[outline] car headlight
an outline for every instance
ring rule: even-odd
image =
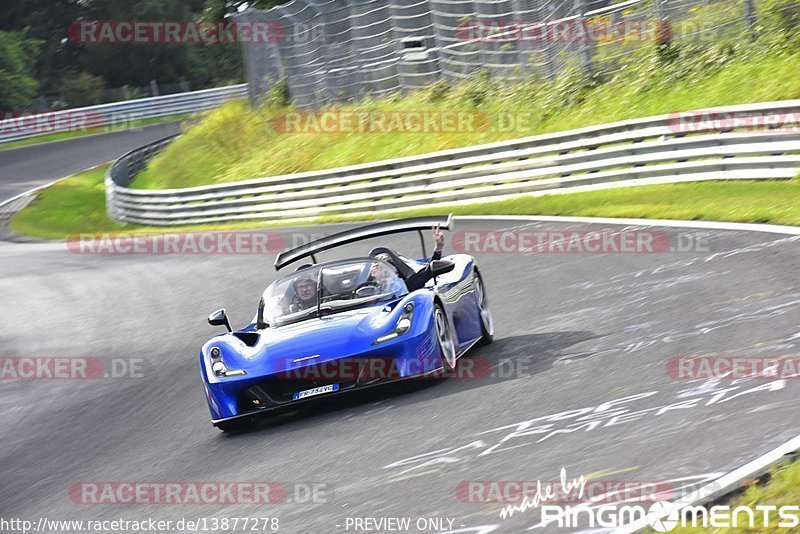
[[[406,333],[411,329],[414,306],[413,302],[408,302],[404,307],[403,312],[396,325],[394,330],[388,334],[380,337],[375,340],[374,344],[385,342],[396,338]]]
[[[241,376],[246,374],[245,370],[235,369],[228,369],[222,358],[220,349],[217,347],[212,347],[209,352],[211,363],[211,369],[214,375],[218,377],[222,377]]]

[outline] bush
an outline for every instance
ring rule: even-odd
[[[289,84],[287,79],[285,77],[271,83],[267,95],[265,104],[267,107],[278,108],[288,108],[291,104],[291,97]]]
[[[433,83],[427,90],[426,99],[428,102],[435,103],[440,102],[445,99],[451,90],[449,83],[445,79],[440,79]]]
[[[467,105],[477,107],[483,104],[487,99],[495,87],[496,80],[491,77],[488,71],[482,70],[477,74],[459,84],[450,92],[450,97],[455,101]]]
[[[100,77],[84,72],[70,75],[62,79],[62,92],[66,100],[69,107],[81,107],[95,105],[101,103],[100,97],[104,88],[104,80]]]
[[[796,33],[800,26],[800,4],[795,0],[771,0],[761,4],[758,16],[763,18],[765,24],[769,27],[774,27],[789,34]]]

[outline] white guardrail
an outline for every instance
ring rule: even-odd
[[[633,184],[729,179],[791,179],[800,173],[800,100],[714,108],[708,112],[715,121],[697,124],[701,112],[686,112],[680,116],[693,118],[695,126],[684,129],[675,115],[644,118],[550,134],[326,170],[260,178],[246,181],[170,190],[144,190],[127,187],[131,179],[171,138],[126,154],[110,168],[105,179],[108,214],[117,221],[153,225],[175,225],[238,220],[306,220],[321,216],[375,212],[396,213],[411,208],[498,200],[526,194],[545,194],[619,185],[611,182]],[[773,129],[740,131],[751,124],[769,124]]]
[[[41,113],[25,113],[0,120],[0,145],[56,133],[84,131],[99,128],[124,128],[139,120],[171,117],[208,111],[229,100],[247,97],[247,84],[231,86],[117,102],[93,106]]]

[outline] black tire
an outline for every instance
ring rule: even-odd
[[[485,287],[480,273],[476,270],[474,276],[473,287],[478,305],[478,313],[480,313],[482,337],[479,343],[481,345],[487,345],[493,342],[494,334],[494,325],[492,313],[489,307],[489,302]]]
[[[442,363],[442,368],[445,373],[454,371],[457,363],[457,345],[453,337],[452,330],[444,310],[440,304],[436,303],[434,306],[434,327],[436,331],[437,343],[439,346]]]

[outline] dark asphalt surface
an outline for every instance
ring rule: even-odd
[[[180,131],[180,123],[175,122],[95,135],[36,145],[0,150],[0,202],[33,188],[99,164],[113,160],[131,150]]]
[[[761,233],[702,231],[709,251],[642,254],[478,254],[498,326],[495,344],[472,350],[466,358],[488,360],[496,369],[491,377],[396,385],[334,400],[265,421],[247,434],[223,434],[211,427],[198,371],[197,349],[216,330],[205,323],[208,312],[225,305],[236,326],[251,318],[262,289],[275,278],[273,255],[129,256],[74,254],[58,243],[0,245],[2,356],[88,356],[143,360],[143,377],[90,380],[0,381],[0,516],[28,519],[191,519],[219,517],[278,517],[281,532],[320,534],[346,532],[347,517],[434,517],[451,519],[458,532],[520,532],[539,521],[535,509],[500,518],[500,505],[461,502],[455,489],[466,480],[557,480],[563,467],[570,478],[582,475],[608,481],[668,481],[679,496],[681,486],[699,483],[741,465],[800,433],[796,380],[721,381],[691,382],[670,379],[665,363],[673,357],[712,353],[735,356],[797,355],[800,346],[800,253],[797,238]],[[278,481],[287,485],[290,502],[268,505],[106,505],[74,503],[68,489],[80,481]],[[458,221],[457,230],[495,230],[519,226],[508,222]],[[411,234],[394,240],[399,251],[417,251],[417,237]],[[529,226],[552,229],[599,229],[585,225],[544,223]],[[321,491],[315,503],[303,498],[302,487],[316,484]],[[343,248],[341,254],[363,254],[373,243]]]

